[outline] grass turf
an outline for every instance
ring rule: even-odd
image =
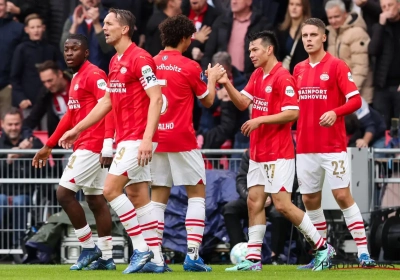
[[[66,280],[85,279],[108,280],[129,278],[137,280],[167,279],[180,280],[222,280],[226,279],[231,280],[250,279],[248,280],[267,279],[290,279],[294,280],[307,279],[339,279],[343,280],[348,279],[354,280],[359,279],[400,279],[400,270],[361,269],[331,270],[326,270],[321,272],[303,271],[296,270],[296,266],[264,266],[262,271],[234,272],[225,272],[224,269],[229,266],[216,265],[212,265],[213,271],[209,273],[204,273],[184,272],[181,265],[170,265],[174,272],[161,274],[147,274],[123,275],[122,271],[127,266],[123,264],[117,264],[117,271],[69,271],[69,265],[0,265],[0,280],[29,279],[35,279],[42,280],[47,279]]]

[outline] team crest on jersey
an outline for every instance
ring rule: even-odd
[[[294,91],[293,87],[289,86],[287,86],[285,90],[285,94],[290,97],[293,97],[295,95],[295,91]]]
[[[168,59],[168,56],[166,55],[162,57],[162,60],[165,61]]]
[[[79,87],[79,85],[77,83],[74,87],[74,90],[77,91]]]
[[[127,72],[127,68],[125,67],[121,67],[120,72],[121,74],[125,74]]]
[[[351,72],[348,72],[348,77],[349,81],[354,82]]]
[[[271,93],[272,92],[272,88],[269,84],[265,89],[266,94],[267,93]]]
[[[329,75],[326,73],[322,73],[324,74],[321,74],[320,78],[322,81],[326,81],[329,80]]]

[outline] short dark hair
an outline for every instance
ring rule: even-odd
[[[109,13],[113,13],[115,14],[118,21],[121,25],[125,25],[129,27],[129,30],[128,35],[131,39],[134,33],[134,32],[136,21],[136,20],[135,16],[131,12],[127,10],[111,8],[109,11]]]
[[[67,38],[67,40],[70,39],[74,39],[80,41],[85,50],[89,49],[89,47],[88,40],[86,36],[82,34],[69,34]]]
[[[37,19],[41,20],[41,21],[43,25],[43,20],[39,14],[33,13],[31,14],[30,14],[25,18],[24,22],[25,26],[29,26],[28,25],[31,20]]]
[[[1,118],[2,121],[3,119],[3,122],[7,114],[8,115],[19,115],[21,119],[22,120],[23,120],[23,116],[21,110],[17,108],[13,107],[10,108],[2,113]]]
[[[193,23],[190,19],[183,15],[179,15],[165,19],[159,26],[159,29],[161,33],[161,39],[163,47],[169,47],[176,48],[182,39],[186,39],[191,37],[196,31],[196,29]]]
[[[326,31],[326,26],[324,22],[320,19],[316,18],[310,18],[306,20],[305,20],[301,26],[301,30],[305,25],[310,25],[318,27],[318,29],[319,29],[325,33]]]
[[[279,52],[278,49],[279,48],[278,41],[274,32],[267,30],[263,30],[265,31],[254,32],[249,34],[247,37],[250,42],[254,41],[258,39],[261,39],[264,46],[272,46],[273,48],[274,54],[277,58]]]
[[[55,73],[59,73],[57,72],[61,71],[60,67],[58,66],[56,62],[51,60],[48,60],[42,63],[37,66],[37,69],[39,73],[49,70],[51,70]]]
[[[155,0],[155,4],[158,9],[162,11],[166,9],[168,5],[168,2],[171,0]]]

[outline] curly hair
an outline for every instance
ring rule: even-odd
[[[193,23],[190,19],[183,15],[180,15],[172,17],[166,19],[159,25],[159,29],[161,34],[162,45],[165,47],[170,47],[175,48],[178,46],[182,39],[186,39],[191,37],[196,31],[196,29]]]

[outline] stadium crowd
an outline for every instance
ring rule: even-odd
[[[40,141],[34,135],[36,130],[47,131],[50,137],[67,111],[72,74],[63,57],[66,39],[75,34],[83,34],[88,38],[89,61],[108,74],[111,59],[117,52],[108,42],[103,29],[104,21],[110,7],[132,11],[136,18],[136,24],[132,39],[138,45],[154,56],[164,49],[158,24],[181,13],[193,21],[196,29],[184,56],[199,63],[203,69],[220,64],[225,69],[230,81],[238,91],[243,90],[255,69],[249,55],[249,34],[266,30],[274,30],[280,47],[276,57],[292,75],[297,64],[308,58],[301,37],[300,26],[308,18],[320,18],[327,24],[325,49],[333,56],[345,61],[352,73],[352,77],[362,96],[362,107],[355,113],[346,117],[346,124],[349,146],[382,148],[386,146],[386,131],[392,127],[392,119],[400,117],[400,72],[398,67],[400,60],[400,16],[400,2],[396,0],[287,0],[102,0],[59,1],[53,0],[34,1],[26,0],[0,0],[0,109],[2,129],[0,149],[18,149],[41,148]],[[241,133],[241,128],[250,118],[251,110],[239,110],[224,87],[217,85],[215,99],[208,107],[194,98],[193,120],[197,139],[197,147],[206,149],[249,148],[249,137]],[[238,191],[241,197],[235,205],[231,204],[225,208],[225,217],[232,246],[244,240],[242,235],[235,229],[240,226],[234,218],[239,208],[242,215],[247,211],[246,199],[248,192],[247,188],[238,186]],[[19,154],[4,154],[7,164],[2,162],[3,173],[12,178],[11,166]],[[279,256],[283,249],[282,240],[277,242],[273,254],[275,263],[281,263]],[[278,212],[273,218],[283,231],[288,226]],[[22,194],[14,198],[13,203],[23,205],[30,199]],[[2,191],[7,192],[3,184],[0,188],[0,208],[8,202]],[[317,99],[322,96],[310,92],[301,98]],[[265,205],[268,213],[272,211],[270,199]],[[25,222],[23,218],[14,222],[22,227]],[[172,64],[162,64],[156,67],[172,68]],[[242,166],[247,164],[248,156],[244,155]],[[273,238],[279,239],[277,230]],[[20,212],[15,218],[26,215]],[[248,170],[241,170],[244,176]],[[2,214],[0,210],[0,227]]]

